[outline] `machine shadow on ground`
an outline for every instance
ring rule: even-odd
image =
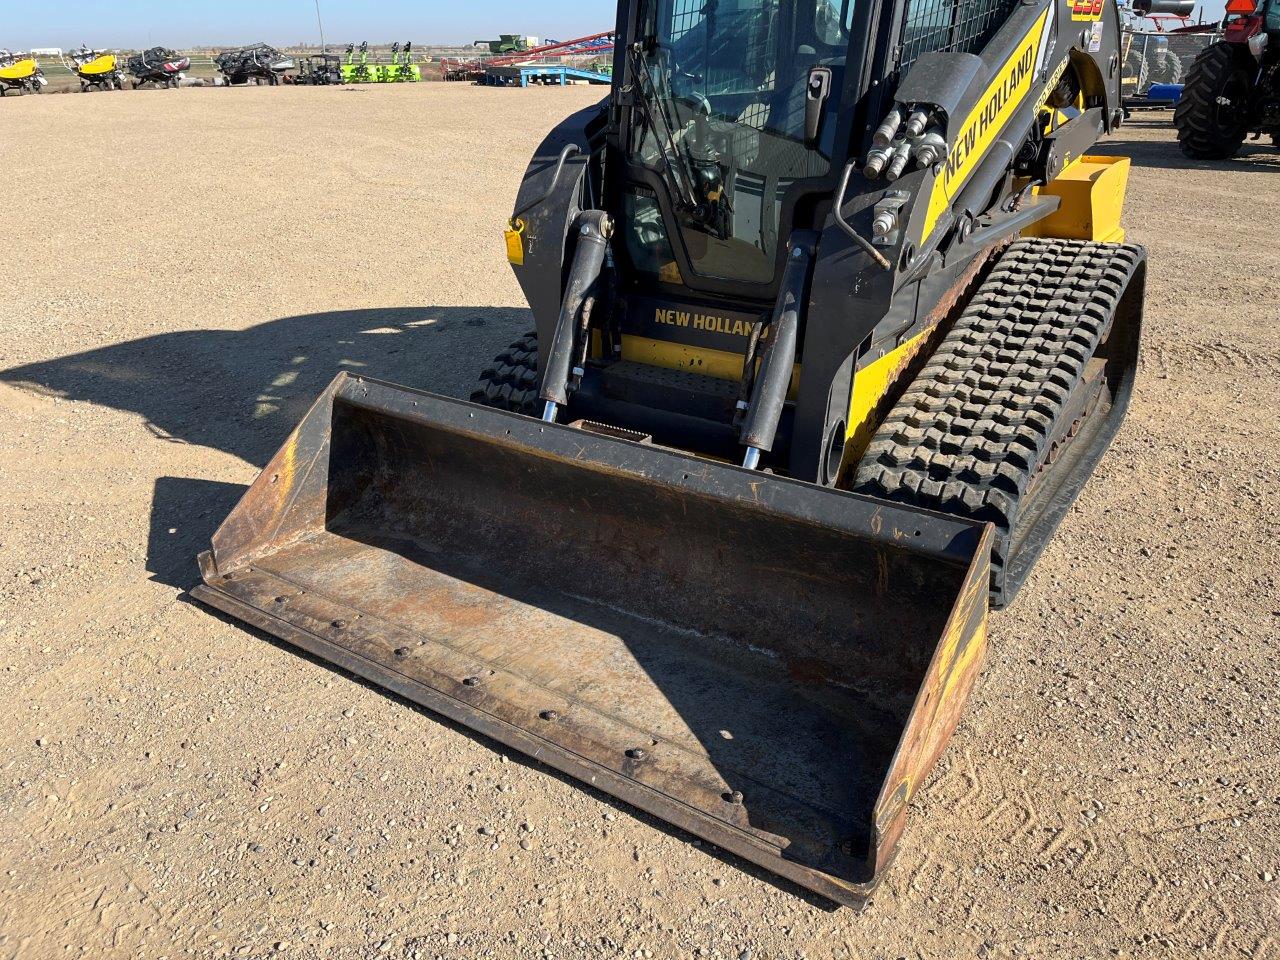
[[[165,476],[156,479],[149,522],[146,568],[154,580],[181,591],[187,591],[201,581],[196,559],[201,551],[208,549],[213,534],[243,495],[247,487],[238,484],[184,477]]]
[[[457,397],[466,397],[484,364],[533,324],[527,308],[471,307],[411,307],[331,312],[282,318],[243,330],[190,330],[162,334],[0,371],[0,381],[38,392],[141,414],[151,432],[170,443],[200,445],[225,452],[260,467],[266,463],[333,377],[343,370]],[[199,580],[194,558],[244,492],[244,486],[164,475],[157,480],[150,519],[148,570],[158,580],[181,590]]]
[[[0,381],[42,393],[140,414],[156,435],[171,442],[195,444],[226,452],[261,468],[332,379],[342,370],[454,397],[467,397],[482,368],[509,342],[534,326],[527,308],[423,306],[329,312],[282,318],[242,330],[195,329],[161,334],[0,371]]]
[[[1173,132],[1172,113],[1163,111],[1149,114],[1135,114],[1121,126],[1118,135],[1100,140],[1092,152],[1109,156],[1128,156],[1133,165],[1160,170],[1214,170],[1237,172],[1244,170],[1270,171],[1280,173],[1280,151],[1267,140],[1246,140],[1235,157],[1220,161],[1193,160],[1183,154],[1174,136],[1160,140],[1139,140],[1126,137],[1126,130],[1163,130]]]

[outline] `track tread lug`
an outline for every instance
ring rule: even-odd
[[[529,332],[513,342],[481,372],[478,383],[469,398],[472,402],[514,412],[535,415],[539,383],[537,371],[537,338],[535,332]]]
[[[854,474],[853,490],[886,500],[991,522],[995,528],[992,562],[992,590],[997,602],[1003,601],[1004,573],[1011,533],[1018,523],[1020,503],[1052,449],[1053,441],[1071,425],[1059,421],[1096,350],[1105,338],[1118,303],[1143,255],[1139,247],[1071,240],[1023,238],[1006,249],[914,381],[882,423]]]

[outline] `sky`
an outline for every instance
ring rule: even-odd
[[[24,0],[0,0],[0,48],[19,49],[80,46],[137,48],[154,45],[185,47],[201,44],[236,45],[261,41],[278,45],[319,41],[315,0],[53,0],[41,3]],[[565,40],[613,29],[616,0],[399,0],[319,0],[326,38],[328,43],[412,41],[420,45],[462,43],[512,33]]]
[[[314,0],[54,0],[42,3],[25,0],[0,0],[0,48],[78,47],[137,48],[152,46],[236,45],[261,41],[279,45],[320,41]],[[608,30],[614,27],[616,0],[362,0],[319,0],[328,43],[412,41],[419,45],[465,43],[512,33],[565,40]],[[1220,17],[1226,0],[1203,0],[1207,20]]]

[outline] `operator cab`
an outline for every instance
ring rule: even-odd
[[[622,134],[627,167],[623,211],[626,254],[637,280],[649,286],[656,282],[723,294],[726,280],[739,296],[771,303],[784,245],[800,200],[831,175],[846,57],[855,8],[855,0],[814,0],[790,4],[766,0],[640,0],[632,40],[626,52],[631,108]]]

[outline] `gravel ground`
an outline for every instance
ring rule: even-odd
[[[1252,145],[1230,164],[1189,164],[1176,150],[1166,113],[1139,118],[1109,150],[1134,157],[1127,226],[1151,251],[1143,372],[1129,421],[1011,612],[993,617],[992,649],[966,716],[938,770],[913,806],[898,858],[868,910],[837,910],[628,809],[187,602],[196,552],[320,389],[340,367],[464,397],[481,365],[531,322],[502,254],[500,231],[526,159],[545,128],[600,94],[589,89],[498,91],[443,84],[392,88],[203,90],[4,101],[7,246],[0,282],[0,700],[10,705],[0,741],[0,957],[672,957],[771,958],[1276,956],[1280,949],[1279,733],[1280,341],[1275,209],[1280,201],[1280,150]]]

